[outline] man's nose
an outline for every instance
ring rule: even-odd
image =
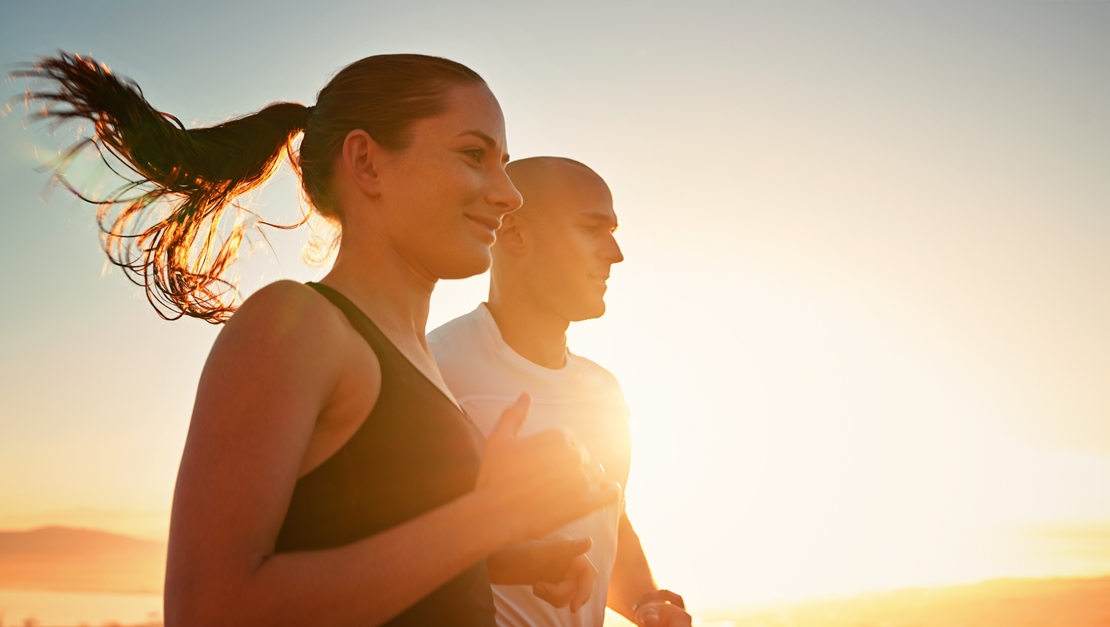
[[[607,262],[613,264],[622,262],[624,257],[619,245],[614,237],[611,233],[608,238],[607,244],[603,250],[603,259]]]

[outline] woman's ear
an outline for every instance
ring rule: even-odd
[[[341,153],[342,167],[347,175],[367,196],[377,196],[381,194],[380,183],[380,165],[386,152],[365,130],[357,129],[349,132],[344,141]]]

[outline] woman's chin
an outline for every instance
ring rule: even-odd
[[[492,258],[488,247],[481,246],[480,250],[460,251],[449,259],[442,259],[437,275],[440,279],[447,280],[463,279],[484,273],[491,267]]]

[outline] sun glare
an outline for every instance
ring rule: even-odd
[[[746,275],[679,277],[658,266],[647,273],[653,286],[616,283],[609,310],[624,324],[587,323],[572,331],[572,348],[609,366],[622,382],[632,412],[633,470],[627,491],[628,509],[660,571],[679,580],[698,602],[711,606],[859,590],[975,581],[1002,575],[1041,575],[1079,567],[1059,551],[1045,551],[1025,529],[1059,520],[1100,520],[1110,515],[1110,466],[1095,456],[1041,451],[1003,432],[991,400],[974,394],[946,364],[932,362],[929,348],[888,333],[812,287],[781,276]],[[1110,566],[1105,557],[1087,562],[1085,572],[1100,572]],[[698,313],[686,310],[685,302],[702,302]],[[644,297],[663,291],[673,298]]]

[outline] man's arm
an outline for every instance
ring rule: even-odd
[[[638,600],[646,594],[658,590],[639,539],[626,514],[622,514],[618,526],[617,553],[610,579],[607,598],[607,606],[635,623],[647,627],[688,627],[691,623],[691,616],[679,607],[662,602],[650,602],[638,611],[639,619],[633,611],[634,606]]]
[[[657,589],[639,539],[626,514],[622,514],[618,526],[617,551],[608,589],[607,606],[635,623],[633,605],[645,594]]]

